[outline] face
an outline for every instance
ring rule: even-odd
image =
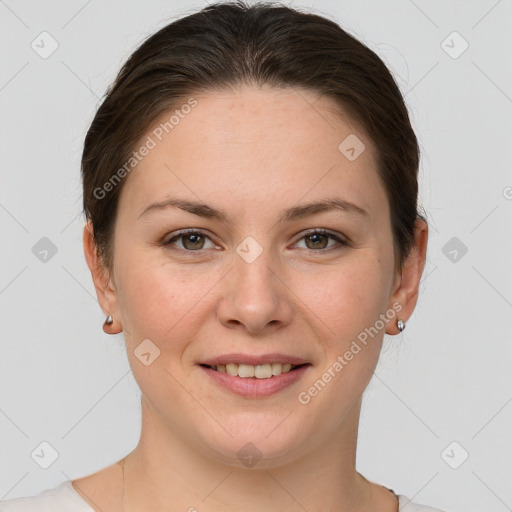
[[[237,451],[251,442],[263,457],[259,466],[288,462],[343,435],[377,364],[384,332],[397,321],[398,277],[395,273],[389,204],[377,172],[372,141],[329,99],[299,89],[261,90],[244,87],[237,91],[194,96],[198,103],[160,141],[153,130],[171,114],[159,120],[148,134],[156,144],[131,172],[120,197],[114,244],[114,290],[105,309],[122,323],[131,367],[142,393],[145,410],[162,428],[215,460],[238,464]],[[271,363],[306,364],[277,376],[246,379],[201,365],[217,363],[260,362],[261,367],[243,366],[240,370],[265,376]],[[171,199],[201,203],[208,207],[153,207],[149,205]],[[336,199],[345,208],[303,210],[303,205]],[[350,135],[356,156],[361,149],[356,137],[366,146],[357,157],[341,143]]]

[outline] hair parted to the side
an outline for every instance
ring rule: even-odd
[[[303,88],[334,99],[369,135],[377,151],[377,169],[389,200],[396,269],[400,270],[414,243],[414,223],[418,217],[427,220],[418,211],[418,171],[420,151],[401,92],[386,65],[372,50],[342,29],[337,23],[319,15],[302,12],[275,2],[261,2],[251,5],[241,0],[211,4],[199,11],[172,22],[145,40],[125,63],[107,93],[92,122],[85,139],[81,167],[83,186],[83,208],[86,219],[91,220],[99,258],[109,272],[113,272],[113,237],[120,194],[128,176],[101,197],[97,192],[129,159],[135,145],[147,132],[156,119],[184,103],[195,94],[224,90],[242,85]]]

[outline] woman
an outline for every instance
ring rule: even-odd
[[[142,393],[142,430],[138,446],[117,464],[31,497],[2,501],[0,511],[92,512],[271,510],[376,512],[425,512],[437,509],[411,503],[407,497],[365,478],[355,468],[357,435],[362,396],[378,362],[384,334],[399,335],[414,310],[426,255],[428,227],[417,208],[419,148],[402,96],[388,69],[377,55],[328,19],[282,6],[217,3],[168,25],[144,42],[125,63],[87,131],[82,160],[85,216],[84,252],[106,320],[103,328],[108,334],[124,333],[130,365]]]

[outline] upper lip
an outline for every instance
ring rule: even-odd
[[[231,353],[222,355],[202,361],[201,364],[212,366],[231,363],[253,365],[258,365],[276,363],[299,365],[308,363],[308,361],[297,357],[279,353],[273,353],[258,355],[254,355],[238,353]]]

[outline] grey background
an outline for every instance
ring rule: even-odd
[[[420,171],[421,202],[427,211],[430,228],[428,258],[417,308],[402,335],[386,336],[382,357],[364,399],[356,467],[367,477],[415,500],[453,512],[501,511],[512,510],[512,354],[510,324],[512,309],[511,241],[512,179],[512,82],[511,51],[512,0],[447,1],[419,0],[368,1],[321,0],[288,3],[326,14],[372,48],[392,70],[404,92],[423,153]],[[1,147],[0,228],[0,499],[31,495],[66,480],[90,474],[120,459],[136,446],[140,432],[139,391],[129,369],[121,334],[109,337],[102,332],[103,317],[83,254],[79,163],[84,135],[103,94],[123,62],[143,39],[170,21],[206,4],[202,1],[30,1],[0,0],[0,143]],[[30,45],[45,30],[59,43],[56,51],[44,60]],[[51,445],[59,458],[46,470],[31,455],[44,441]],[[46,236],[58,252],[37,254],[47,243]],[[454,30],[470,45],[458,58],[463,42]],[[456,469],[450,467],[458,464],[466,451],[470,457]]]

